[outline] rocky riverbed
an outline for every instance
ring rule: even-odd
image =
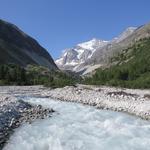
[[[83,104],[94,106],[99,109],[110,109],[110,110],[126,112],[130,114],[135,115],[147,120],[150,120],[150,90],[128,89],[108,87],[102,86],[101,87],[82,85],[78,85],[76,86],[69,86],[62,88],[52,89],[41,86],[1,86],[0,89],[0,145],[1,149],[6,142],[13,131],[17,127],[24,122],[31,122],[36,119],[42,119],[50,115],[53,110],[51,109],[44,109],[40,106],[33,106],[17,98],[15,97],[25,96],[44,97],[56,99],[62,101],[82,103]]]
[[[150,120],[150,90],[129,89],[118,88],[101,86],[101,87],[82,85],[77,85],[76,87],[70,86],[63,88],[59,88],[52,90],[47,90],[42,92],[41,95],[44,96],[48,96],[54,99],[58,99],[62,101],[75,102],[76,102],[89,105],[94,106],[99,109],[108,109],[116,111],[126,112],[130,114],[135,115],[147,120]]]
[[[90,105],[100,109],[110,109],[110,110],[126,112],[140,117],[149,120],[150,118],[150,89],[145,90],[137,89],[132,89],[118,88],[102,86],[79,85],[78,85],[76,86],[69,86],[62,88],[60,88],[52,89],[41,86],[8,86],[0,87],[0,93],[3,94],[8,94],[14,96],[19,95],[39,97],[48,97],[59,100],[64,101],[71,102],[75,102]]]
[[[36,119],[43,119],[50,116],[53,111],[52,109],[45,109],[40,105],[34,106],[15,97],[10,94],[7,94],[11,91],[9,91],[4,94],[1,89],[0,92],[0,150],[1,150],[8,140],[11,134],[13,133],[14,129],[18,127],[25,122],[26,122],[30,123]]]

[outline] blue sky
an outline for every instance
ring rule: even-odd
[[[57,58],[60,56],[62,49],[69,48],[81,42],[89,40],[93,38],[97,38],[107,40],[109,40],[116,36],[120,33],[126,28],[130,26],[139,26],[146,23],[150,22],[150,0],[0,0],[0,18],[15,24],[19,27],[25,32],[33,37],[44,47],[49,51],[53,58]]]

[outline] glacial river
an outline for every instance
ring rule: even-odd
[[[48,107],[53,108],[56,112],[52,117],[42,120],[38,120],[31,124],[23,124],[20,128],[16,129],[15,133],[11,136],[10,140],[3,150],[150,150],[150,122],[142,120],[138,118],[122,113],[105,110],[99,110],[92,107],[79,104],[63,102],[58,101],[50,100],[46,98],[35,98],[27,97],[29,98],[24,98],[24,100],[34,104],[40,104],[44,107]]]

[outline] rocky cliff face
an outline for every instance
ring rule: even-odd
[[[0,64],[10,64],[8,63],[18,64],[24,67],[28,65],[29,64],[33,64],[40,65],[46,67],[47,67],[50,69],[57,69],[57,67],[49,53],[35,40],[26,34],[13,24],[0,20]]]
[[[150,37],[150,24],[145,24],[147,25],[141,26],[138,28],[134,27],[130,27],[128,28],[117,37],[109,41],[99,40],[97,40],[95,39],[88,42],[83,43],[79,44],[75,47],[64,52],[62,56],[58,59],[56,60],[56,64],[62,69],[68,69],[77,72],[81,72],[83,75],[88,73],[96,69],[97,68],[102,67],[108,65],[110,58],[121,52],[124,49],[130,46],[132,46],[137,40],[145,38]],[[75,55],[72,53],[73,56],[68,60],[70,61],[64,61],[65,58],[69,56],[68,55],[71,51],[75,51],[77,52]],[[79,56],[81,57],[76,57]]]

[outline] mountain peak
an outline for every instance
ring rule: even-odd
[[[93,38],[93,39],[76,45],[75,47],[68,49],[65,50],[60,58],[55,61],[55,62],[59,67],[59,68],[63,69],[62,68],[68,69],[68,66],[72,68],[73,67],[77,66],[77,65],[85,63],[86,60],[91,58],[93,54],[96,50],[96,49],[104,46],[107,45],[108,41],[96,39],[97,38]],[[78,68],[74,68],[74,72],[76,69]]]
[[[93,50],[99,47],[101,47],[107,44],[108,41],[96,39],[97,38],[93,38],[93,39],[86,42],[81,43],[76,46],[78,46],[84,48],[84,49]]]
[[[129,27],[124,31],[133,31],[137,29],[137,27]]]
[[[119,36],[114,38],[115,39],[111,40],[117,43],[123,40],[132,34],[137,28],[138,27],[129,27],[125,29]]]

